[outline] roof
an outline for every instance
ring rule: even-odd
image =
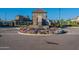
[[[34,13],[48,13],[42,9],[38,9],[34,11],[32,12]]]

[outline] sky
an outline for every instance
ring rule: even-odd
[[[48,19],[52,19],[50,20],[55,19],[60,19],[58,18],[65,19],[69,19],[73,18],[77,16],[79,16],[79,8],[59,8],[61,9],[57,8],[41,8],[47,12]],[[32,12],[38,8],[0,8],[0,18],[3,20],[14,20],[17,14],[18,15],[29,16],[32,20]]]

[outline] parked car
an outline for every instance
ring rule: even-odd
[[[59,29],[53,32],[56,34],[63,34],[68,32],[62,29]]]

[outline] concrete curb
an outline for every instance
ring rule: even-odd
[[[67,27],[70,28],[79,28],[79,27]]]
[[[14,28],[18,30],[21,28]]]
[[[23,35],[34,36],[49,36],[54,34],[33,34],[23,33],[19,32],[17,33]]]

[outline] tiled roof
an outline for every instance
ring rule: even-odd
[[[40,13],[38,12],[47,13],[42,9],[38,9],[32,12],[35,13]]]

